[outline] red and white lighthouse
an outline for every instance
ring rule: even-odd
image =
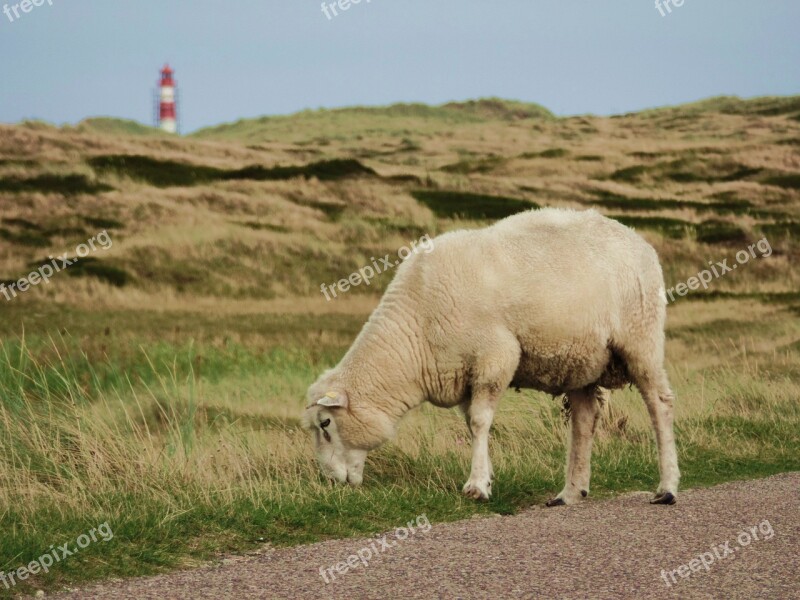
[[[177,133],[176,99],[175,84],[173,78],[173,71],[167,63],[161,71],[158,117],[158,124],[159,128],[168,133]]]

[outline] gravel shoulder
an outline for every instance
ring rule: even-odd
[[[387,532],[383,546],[378,537],[337,540],[305,546],[269,550],[259,555],[227,560],[218,565],[152,577],[104,583],[56,596],[71,599],[130,598],[143,599],[312,598],[384,599],[389,598],[636,598],[643,597],[800,599],[800,473],[788,473],[768,478],[682,492],[674,507],[648,505],[649,494],[636,493],[609,500],[587,501],[577,506],[530,509],[513,516],[481,518],[452,523],[421,526],[402,540],[403,530]],[[360,552],[365,559],[342,575],[334,567]]]

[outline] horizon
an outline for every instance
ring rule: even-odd
[[[14,19],[15,2],[1,4],[10,11],[0,10],[0,53],[15,60],[4,61],[0,103],[0,123],[40,120],[58,125],[75,124],[87,118],[106,116],[152,125],[152,95],[162,64],[172,65],[180,93],[179,118],[184,133],[241,119],[292,114],[308,110],[414,103],[438,105],[451,101],[496,97],[540,104],[558,116],[589,114],[605,116],[687,103],[718,96],[791,96],[800,93],[800,46],[794,42],[794,26],[800,19],[800,4],[781,0],[762,6],[740,0],[699,4],[691,0],[666,12],[650,0],[628,0],[609,6],[591,1],[574,6],[513,2],[501,9],[471,0],[444,0],[440,3],[337,0],[350,5],[346,12],[326,13],[318,0],[292,3],[264,3],[248,0],[223,10],[211,0],[198,0],[190,7],[143,0],[135,5],[48,0]]]
[[[737,99],[745,102],[768,98],[792,98],[800,96],[800,94],[790,94],[786,95],[765,95],[745,97],[726,95],[721,95],[698,98],[681,103],[650,106],[623,112],[606,114],[591,113],[557,114],[547,107],[536,102],[511,98],[489,97],[456,99],[434,104],[419,102],[394,102],[386,104],[374,105],[357,104],[331,107],[324,106],[312,108],[303,108],[292,112],[275,114],[259,114],[239,117],[233,120],[204,125],[191,131],[185,131],[177,135],[186,136],[206,129],[210,129],[243,121],[249,121],[264,118],[289,118],[307,112],[316,112],[344,110],[361,108],[372,109],[388,108],[394,106],[422,105],[432,107],[439,107],[454,103],[462,103],[495,100],[506,102],[518,102],[531,105],[537,105],[553,113],[555,118],[567,118],[585,116],[604,117],[608,118],[628,114],[635,114],[648,111],[682,107],[710,100],[728,98]],[[77,126],[84,122],[102,119],[130,122],[146,127],[156,128],[154,125],[123,116],[98,114],[84,117],[76,121],[57,123],[43,119],[31,118],[12,123],[0,122],[4,125],[19,125],[27,122],[42,123],[59,128]]]

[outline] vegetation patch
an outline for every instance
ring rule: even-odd
[[[158,128],[147,126],[132,120],[104,117],[98,117],[85,119],[77,125],[78,132],[85,132],[115,136],[125,135],[148,136],[160,136],[165,137],[169,134],[166,134]]]
[[[663,156],[663,153],[656,152],[638,151],[628,153],[627,155],[637,159],[644,160],[650,160],[658,158]]]
[[[502,157],[494,156],[478,159],[461,161],[441,167],[440,170],[445,172],[457,174],[488,173],[507,161]]]
[[[322,211],[331,221],[336,221],[340,218],[347,207],[343,204],[328,202],[306,199],[307,198],[291,197],[290,200],[296,204]]]
[[[746,243],[749,238],[746,231],[735,224],[725,221],[712,219],[703,222],[697,226],[696,230],[697,240],[704,243],[713,244],[737,244]]]
[[[279,233],[289,233],[290,229],[284,226],[267,223],[262,223],[254,221],[247,221],[249,222],[239,223],[239,224],[245,227],[255,230],[265,230],[274,232]]]
[[[607,215],[611,218],[627,226],[635,229],[650,230],[655,231],[666,237],[674,239],[679,239],[687,236],[687,233],[694,231],[694,224],[683,220],[663,217],[637,216],[621,215]]]
[[[93,277],[117,287],[122,287],[129,283],[131,278],[129,273],[123,269],[93,257],[86,257],[81,258],[67,269],[68,274],[74,277]],[[46,259],[44,261],[32,264],[31,266],[39,266],[46,263]]]
[[[0,167],[7,166],[35,167],[39,166],[40,164],[38,161],[30,159],[4,158],[0,158]]]
[[[113,190],[110,186],[90,180],[83,174],[69,174],[65,175],[53,174],[43,174],[33,177],[6,177],[0,178],[0,192],[23,193],[56,193],[68,196],[80,194],[96,194]]]
[[[426,233],[425,229],[421,226],[407,220],[388,217],[368,217],[362,218],[367,222],[372,224],[382,231],[389,233],[396,233],[408,238],[416,238],[420,237]]]
[[[750,180],[762,173],[763,169],[750,167],[721,158],[705,159],[698,157],[693,157],[661,162],[653,165],[636,165],[615,171],[608,177],[612,180],[633,183],[641,182],[646,176],[656,181],[670,181],[678,183],[715,182],[727,182],[745,180]]]
[[[270,168],[256,165],[237,170],[227,172],[221,179],[245,179],[261,181],[266,180],[286,180],[299,177],[310,178],[316,178],[322,181],[336,180],[361,176],[378,176],[374,170],[353,159],[334,159],[315,162],[301,166],[278,166]]]
[[[50,245],[50,239],[46,236],[36,231],[26,230],[18,231],[14,231],[0,226],[0,239],[16,244],[35,247],[46,247]]]
[[[101,217],[82,216],[82,220],[88,225],[101,230],[108,229],[120,229],[124,227],[123,223],[114,219]]]
[[[87,162],[92,168],[101,173],[110,173],[145,182],[156,187],[191,186],[209,182],[220,178],[225,174],[224,170],[206,166],[188,164],[175,161],[155,159],[148,156],[138,155],[103,155],[90,158]]]
[[[794,221],[786,221],[782,222],[765,224],[761,224],[757,227],[764,235],[771,239],[774,238],[785,238],[800,239],[800,222]]]
[[[786,173],[788,174],[775,175],[762,180],[765,184],[777,186],[789,189],[800,189],[800,173]]]
[[[383,180],[391,183],[404,184],[408,184],[418,186],[424,185],[423,180],[419,177],[415,175],[411,174],[398,174],[384,177]]]
[[[636,165],[630,167],[619,169],[613,172],[610,176],[611,179],[615,181],[632,182],[638,182],[647,172],[647,167],[643,165]]]
[[[321,180],[334,180],[357,176],[375,176],[376,172],[358,161],[350,159],[339,159],[320,161],[300,166],[284,166],[267,167],[255,165],[233,170],[227,170],[209,166],[197,165],[167,160],[161,160],[139,155],[108,155],[92,157],[88,162],[93,168],[102,173],[110,172],[136,180],[140,180],[157,187],[188,186],[204,184],[216,181],[237,180],[271,181],[292,179],[297,177],[314,178]]]
[[[565,157],[569,155],[569,151],[563,148],[553,148],[538,152],[526,152],[519,155],[519,158],[529,159],[534,158],[545,158],[549,159]]]
[[[730,198],[714,203],[709,203],[671,198],[656,199],[652,198],[635,198],[617,195],[603,190],[591,190],[599,198],[598,202],[605,207],[615,209],[648,211],[671,210],[690,209],[700,213],[707,212],[713,212],[719,214],[751,214],[755,216],[758,212],[749,200]]]
[[[478,220],[495,219],[501,219],[514,214],[539,207],[536,203],[523,199],[455,191],[421,190],[414,190],[411,195],[429,208],[440,218],[458,218]]]

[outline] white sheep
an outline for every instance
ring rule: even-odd
[[[589,493],[592,438],[606,388],[618,388],[630,382],[639,389],[653,422],[659,453],[660,484],[651,503],[674,504],[680,477],[673,434],[673,397],[663,365],[666,303],[661,268],[655,250],[634,231],[593,211],[547,209],[523,212],[480,230],[451,232],[435,238],[433,252],[414,255],[402,264],[379,304],[340,363],[323,374],[308,390],[305,424],[315,435],[316,455],[323,473],[337,481],[361,484],[366,454],[392,437],[402,416],[426,400],[439,407],[462,407],[472,436],[473,450],[471,474],[462,491],[472,499],[489,499],[493,474],[488,449],[489,431],[498,401],[510,386],[566,395],[570,406],[571,431],[564,489],[547,505],[572,504]]]

